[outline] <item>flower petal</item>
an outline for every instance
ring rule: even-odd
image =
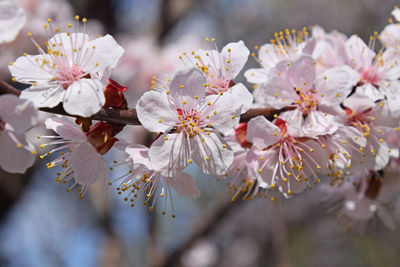
[[[323,95],[320,100],[321,105],[331,106],[338,105],[349,95],[352,89],[357,83],[359,80],[359,74],[348,66],[342,66],[330,69],[317,77],[315,84],[316,90],[318,90],[318,93]]]
[[[345,50],[348,58],[351,63],[351,64],[355,69],[359,70],[362,68],[369,68],[371,65],[375,56],[375,52],[370,49],[365,43],[362,39],[355,35],[353,35],[346,41],[345,46]]]
[[[118,44],[112,36],[108,34],[104,36],[96,39],[92,41],[88,42],[89,50],[94,50],[89,52],[90,56],[84,63],[84,66],[81,68],[86,72],[93,72],[102,71],[106,69],[107,67],[114,68],[117,64],[124,52],[124,49],[120,46]]]
[[[214,175],[223,175],[227,172],[233,161],[234,155],[233,151],[226,142],[226,141],[222,139],[220,135],[216,133],[210,133],[210,135],[203,134],[194,142],[192,142],[194,145],[193,159],[196,163],[203,171],[205,174]],[[203,137],[203,141],[199,140]]]
[[[34,162],[35,158],[35,151],[33,146],[24,138],[17,138],[13,132],[8,130],[0,131],[0,167],[4,169],[5,171],[13,173],[24,173],[28,167],[32,166]]]
[[[205,89],[206,79],[202,72],[195,68],[190,68],[188,69],[182,70],[176,73],[172,79],[170,86],[170,95],[175,104],[176,108],[178,108],[186,110],[190,110],[196,107],[205,94]]]
[[[247,48],[242,40],[241,40],[237,42],[233,42],[229,43],[222,49],[221,54],[224,60],[224,65],[229,68],[228,72],[229,72],[230,79],[233,80],[240,72],[246,63],[248,59],[248,57],[250,53],[249,49]],[[229,61],[231,63],[226,63]]]
[[[54,107],[58,105],[64,98],[65,94],[65,90],[59,85],[51,84],[42,84],[38,86],[32,86],[26,89],[21,92],[20,98],[29,100],[33,102],[35,106],[40,107]]]
[[[41,83],[45,83],[51,81],[54,76],[54,71],[49,64],[42,64],[48,61],[53,62],[49,55],[28,55],[20,57],[14,62],[9,66],[9,70],[12,76],[18,81],[24,83],[32,83],[36,82]]]
[[[99,178],[103,178],[107,172],[105,166],[104,159],[98,154],[96,150],[93,146],[86,142],[82,142],[73,154],[70,161],[70,166],[74,172],[74,178],[77,183],[81,185],[88,185],[92,184],[98,180]]]
[[[244,75],[249,83],[259,84],[264,83],[268,81],[268,72],[266,69],[262,68],[252,68],[245,71]]]
[[[1,1],[0,4],[0,44],[5,43],[12,42],[17,36],[19,32],[25,24],[26,20],[26,15],[23,9],[11,1]]]
[[[173,126],[179,123],[178,115],[177,111],[172,109],[171,105],[168,101],[168,95],[157,91],[148,91],[142,95],[137,104],[136,109],[139,120],[144,127],[148,130],[154,132],[165,132]]]
[[[333,115],[325,113],[325,115],[323,112],[316,110],[312,110],[308,115],[304,122],[304,125],[303,130],[305,134],[311,137],[316,137],[320,135],[332,134],[338,129],[339,125],[336,121]]]
[[[274,144],[278,142],[281,137],[281,130],[275,125],[262,116],[258,116],[253,118],[248,122],[247,131],[247,135],[246,139],[258,148],[262,149]]]
[[[149,155],[152,165],[155,170],[159,172],[163,175],[167,177],[174,177],[186,167],[188,163],[190,156],[190,152],[188,148],[188,142],[185,136],[181,133],[175,133],[171,134],[164,134],[159,137],[151,146],[149,150]]]
[[[197,198],[199,197],[201,193],[198,189],[193,177],[185,173],[181,172],[175,177],[163,177],[163,182],[173,187],[176,192],[183,196],[193,198]]]
[[[67,140],[70,140],[76,142],[83,142],[87,140],[86,136],[79,128],[68,121],[58,118],[47,118],[45,122],[46,128],[49,129],[53,130],[55,132],[60,136]]]
[[[146,147],[142,145],[135,144],[131,144],[125,148],[125,152],[129,154],[129,155],[132,159],[134,164],[138,164],[143,165],[149,170],[153,170],[150,160],[149,155],[149,148]]]
[[[15,131],[19,134],[23,134],[31,127],[37,122],[37,118],[38,112],[33,103],[27,100],[18,98],[17,96],[7,94],[0,96],[0,118],[5,122],[11,124]]]
[[[229,92],[233,95],[235,99],[236,99],[241,101],[239,102],[243,104],[241,111],[242,114],[246,112],[251,106],[253,102],[253,96],[250,92],[242,83],[238,83],[229,89]]]
[[[69,86],[66,91],[63,103],[63,106],[66,112],[73,115],[78,115],[84,117],[88,117],[98,112],[103,106],[105,102],[105,97],[103,92],[104,86],[99,80],[95,79],[80,79]]]

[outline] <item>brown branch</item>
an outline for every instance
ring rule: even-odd
[[[141,125],[137,115],[136,109],[116,110],[102,108],[99,112],[89,118],[93,120],[106,121],[125,124],[134,125]],[[280,111],[269,108],[258,108],[256,109],[250,109],[245,113],[241,115],[240,122],[248,122],[250,119],[261,115],[265,117],[269,120],[273,120],[275,114],[279,114]],[[13,94],[19,96],[21,91],[14,88],[14,87],[5,82],[0,80],[0,95],[5,94]],[[70,116],[78,118],[80,116],[68,114],[62,107],[62,103],[61,103],[55,107],[51,108],[39,108],[39,110],[55,114]]]

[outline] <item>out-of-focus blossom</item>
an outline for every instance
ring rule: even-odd
[[[233,160],[233,151],[219,135],[238,125],[240,112],[242,108],[240,99],[235,99],[233,94],[205,95],[206,80],[202,72],[193,68],[176,73],[173,78],[168,89],[164,93],[157,91],[146,92],[139,101],[137,105],[138,118],[144,127],[150,131],[164,133],[151,145],[149,155],[154,169],[171,178],[185,168],[188,163],[195,161],[206,174],[223,175],[227,171]]]
[[[10,64],[9,68],[14,80],[32,85],[21,93],[21,98],[30,99],[39,107],[53,107],[62,101],[64,108],[68,113],[85,117],[95,114],[103,107],[105,100],[103,91],[109,76],[110,69],[115,67],[124,50],[116,43],[112,36],[108,35],[93,40],[89,40],[89,36],[85,33],[75,32],[58,33],[59,29],[54,27],[49,19],[48,26],[50,33],[57,32],[54,36],[45,43],[47,47],[45,51],[38,47],[40,54],[35,56],[26,54]],[[36,41],[32,37],[32,41],[37,45]],[[82,22],[86,23],[85,17]],[[73,27],[70,23],[69,28]]]
[[[20,99],[13,95],[5,95],[0,96],[0,167],[9,172],[18,173],[24,173],[28,167],[32,166],[35,159],[36,151],[34,147],[26,138],[25,134],[36,122],[37,110],[31,101]]]
[[[395,17],[396,23],[395,22],[394,24],[392,19],[388,19],[390,24],[386,26],[380,35],[380,39],[383,43],[384,44],[388,46],[398,46],[400,43],[400,25],[397,23],[400,22],[400,10],[396,7],[392,12],[391,14]]]
[[[26,20],[26,15],[23,9],[14,3],[10,1],[1,1],[0,4],[0,44],[7,43],[13,41],[17,36],[20,31],[24,25]]]

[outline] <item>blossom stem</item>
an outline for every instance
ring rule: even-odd
[[[133,125],[139,125],[141,124],[137,117],[137,113],[135,109],[110,109],[103,108],[99,112],[89,118],[94,120],[114,122],[119,123]],[[241,123],[246,122],[253,118],[261,115],[272,121],[274,118],[275,114],[279,114],[281,110],[276,110],[269,108],[257,108],[255,109],[251,109],[241,115],[240,120]],[[21,92],[17,89],[5,82],[0,80],[0,95],[5,94],[13,94],[19,96]],[[55,107],[51,108],[39,108],[39,110],[51,113],[69,116],[75,117],[79,117],[79,116],[68,114],[63,108],[61,103]]]

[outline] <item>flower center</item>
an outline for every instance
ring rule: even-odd
[[[57,65],[57,74],[59,76],[55,78],[62,84],[64,89],[66,90],[71,84],[79,80],[80,79],[83,72],[79,67],[73,66],[69,66],[68,63],[67,64]]]
[[[310,90],[310,91],[302,92],[298,92],[299,97],[295,104],[297,104],[299,109],[304,113],[302,114],[307,114],[309,111],[314,110],[316,109],[319,101],[319,99],[317,99],[315,94]]]
[[[367,83],[369,83],[375,85],[379,82],[380,78],[379,74],[376,67],[373,66],[373,67],[366,69],[361,70],[360,76],[361,75],[363,81]]]
[[[199,125],[200,124],[200,120],[196,110],[186,111],[181,109],[177,109],[178,115],[179,120],[180,118],[180,123],[177,127],[177,131],[178,133],[183,132],[189,135],[190,139],[200,134],[201,129]]]

